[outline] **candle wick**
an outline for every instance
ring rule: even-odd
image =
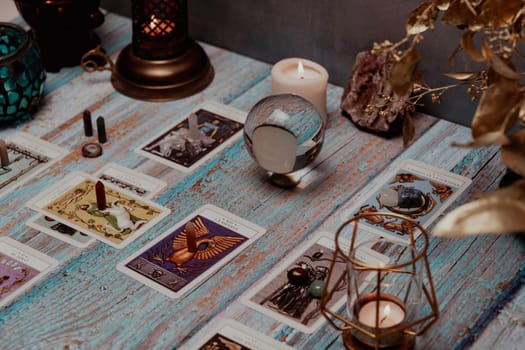
[[[380,325],[387,319],[388,315],[385,315],[380,321]]]

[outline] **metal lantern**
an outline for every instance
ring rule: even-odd
[[[416,336],[424,332],[438,318],[438,306],[426,254],[428,246],[428,235],[421,225],[412,219],[396,213],[367,212],[356,216],[342,224],[336,234],[336,251],[331,266],[334,266],[336,259],[344,259],[347,264],[347,274],[333,281],[331,269],[327,278],[326,287],[320,303],[321,310],[332,326],[342,332],[345,346],[350,349],[409,349],[414,346]],[[389,220],[399,218],[408,230],[409,240],[404,240],[392,237],[381,237],[359,229],[359,220]],[[335,291],[346,286],[347,290],[347,300],[346,317],[327,307],[328,302]],[[349,245],[343,246],[339,238],[349,233],[351,237]],[[372,259],[378,252],[387,260]],[[416,239],[416,232],[420,234]]]
[[[100,48],[90,51],[82,58],[82,66],[88,71],[107,69],[112,71],[111,81],[116,90],[132,98],[150,101],[166,101],[190,96],[204,89],[213,79],[214,73],[208,57],[200,45],[190,38],[188,34],[188,19],[187,0],[132,0],[132,26],[133,34],[132,43],[124,48],[120,53],[115,64],[111,60]],[[109,68],[99,66],[97,60],[101,57],[110,64]]]

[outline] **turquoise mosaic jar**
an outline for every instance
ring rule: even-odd
[[[39,104],[43,92],[46,75],[38,46],[31,35],[19,26],[11,23],[0,22],[0,127],[20,123],[30,118],[32,113]]]

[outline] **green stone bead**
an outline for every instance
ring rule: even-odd
[[[9,92],[8,93],[8,100],[10,104],[15,104],[19,101],[20,97],[20,96],[17,92],[11,91]]]
[[[315,280],[310,284],[309,289],[309,293],[313,298],[320,299],[324,290],[325,282],[321,280]]]

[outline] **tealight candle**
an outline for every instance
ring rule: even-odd
[[[277,62],[272,68],[271,74],[272,76],[272,94],[285,93],[294,93],[304,98],[313,104],[323,119],[325,126],[327,121],[326,100],[326,92],[328,81],[328,73],[324,67],[310,60],[298,58],[289,58]]]
[[[397,304],[391,301],[385,300],[379,300],[379,317],[378,328],[386,328],[395,326],[403,322],[405,315],[405,311]],[[360,323],[370,327],[376,327],[376,316],[378,303],[374,300],[366,303],[362,305],[358,314],[358,319]]]

